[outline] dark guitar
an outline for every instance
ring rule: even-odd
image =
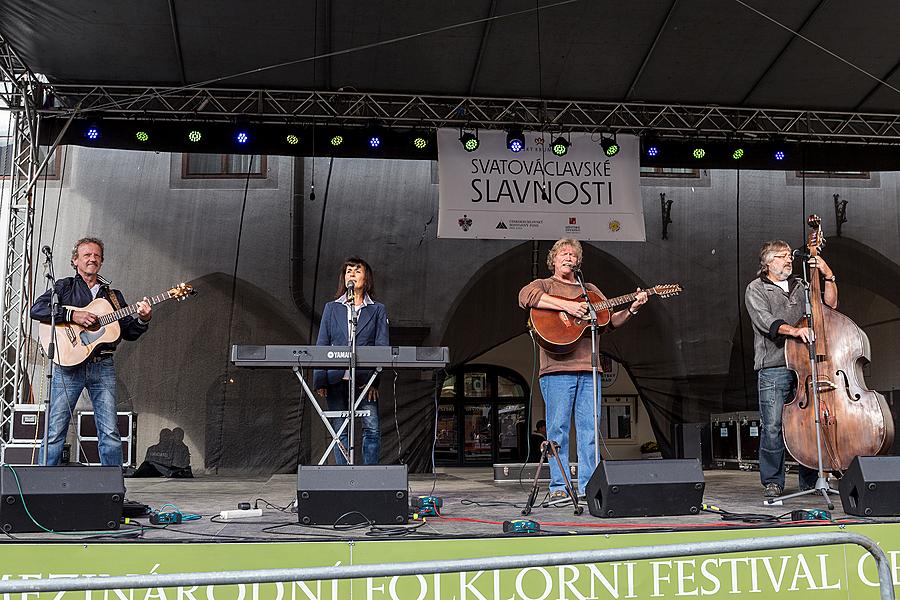
[[[573,351],[577,342],[590,327],[590,320],[576,318],[564,311],[549,309],[530,308],[529,326],[535,334],[536,342],[548,352],[555,354],[564,354]],[[588,295],[597,315],[599,327],[609,324],[613,308],[634,302],[638,292],[607,299],[589,289]],[[662,284],[643,290],[649,295],[657,295],[664,298],[679,294],[682,290],[681,284]],[[580,301],[580,297],[568,298],[553,296],[564,300]]]

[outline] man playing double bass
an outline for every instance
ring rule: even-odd
[[[759,457],[760,478],[767,498],[782,495],[785,483],[785,448],[782,427],[782,413],[785,402],[794,398],[797,387],[796,373],[786,367],[785,342],[790,336],[807,344],[815,335],[810,327],[793,327],[805,314],[805,290],[801,279],[792,274],[793,253],[790,246],[783,240],[766,241],[760,249],[758,277],[746,287],[745,302],[754,330],[754,368],[758,374],[758,389],[761,427]],[[824,279],[824,303],[832,308],[837,308],[838,296],[836,280],[832,270],[821,257],[812,257],[809,266],[818,268]],[[800,464],[799,485],[801,491],[814,488],[818,477],[817,471]]]

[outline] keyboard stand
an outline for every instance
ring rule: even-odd
[[[349,464],[349,450],[340,442],[340,437],[349,425],[349,416],[343,417],[343,422],[337,431],[334,430],[326,413],[320,406],[314,394],[310,389],[302,374],[300,366],[293,366],[292,370],[299,381],[312,406],[320,417],[332,439],[319,461],[317,465],[324,465],[336,444]],[[369,390],[375,379],[382,370],[382,367],[376,367],[373,373],[356,399],[354,403],[354,409],[356,409],[367,395]],[[357,416],[361,416],[358,411]],[[354,442],[350,440],[351,445]]]

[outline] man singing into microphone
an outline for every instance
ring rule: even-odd
[[[317,342],[321,346],[350,346],[352,305],[357,316],[356,337],[356,346],[386,346],[390,345],[388,319],[385,306],[370,298],[374,291],[374,275],[370,266],[361,258],[353,256],[346,259],[341,267],[338,286],[335,300],[329,302],[324,306]],[[346,368],[334,369],[319,369],[314,371],[314,386],[319,396],[327,399],[328,410],[349,410],[350,392],[350,372]],[[378,464],[380,456],[380,426],[377,401],[378,393],[376,379],[363,402],[357,407],[358,411],[369,411],[369,415],[361,417],[363,430],[362,447],[364,464]],[[373,373],[373,369],[357,369],[356,374],[357,391],[352,395],[356,398]],[[335,445],[334,453],[336,464],[348,464],[341,450]],[[348,449],[348,425],[341,437],[341,443]],[[337,431],[343,422],[341,418],[332,418],[331,425]]]
[[[579,493],[583,495],[589,480],[596,467],[595,455],[594,417],[590,335],[585,335],[578,343],[574,351],[564,354],[552,354],[540,348],[540,385],[546,408],[546,439],[558,443],[563,468],[568,469],[570,423],[574,412],[577,440]],[[534,280],[519,291],[519,305],[526,310],[533,307],[562,311],[580,319],[590,319],[588,305],[581,298],[582,290],[576,277],[582,263],[582,246],[578,240],[563,238],[554,243],[547,257],[547,265],[553,274],[550,278]],[[608,328],[617,328],[629,320],[648,299],[646,292],[641,292],[627,309],[612,313]],[[555,462],[550,460],[551,484],[551,501],[567,498],[563,476]],[[596,286],[587,282],[585,286],[588,290],[603,295]],[[600,393],[598,389],[598,410]]]

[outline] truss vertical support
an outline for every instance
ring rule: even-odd
[[[11,114],[12,138],[11,172],[9,176],[9,193],[0,198],[0,246],[5,252],[0,265],[0,441],[9,441],[11,434],[12,405],[26,399],[31,387],[27,380],[30,296],[33,283],[32,249],[34,217],[33,186],[39,161],[38,148],[38,136],[41,84],[19,59],[4,39],[0,36],[0,78],[2,85],[0,96]]]

